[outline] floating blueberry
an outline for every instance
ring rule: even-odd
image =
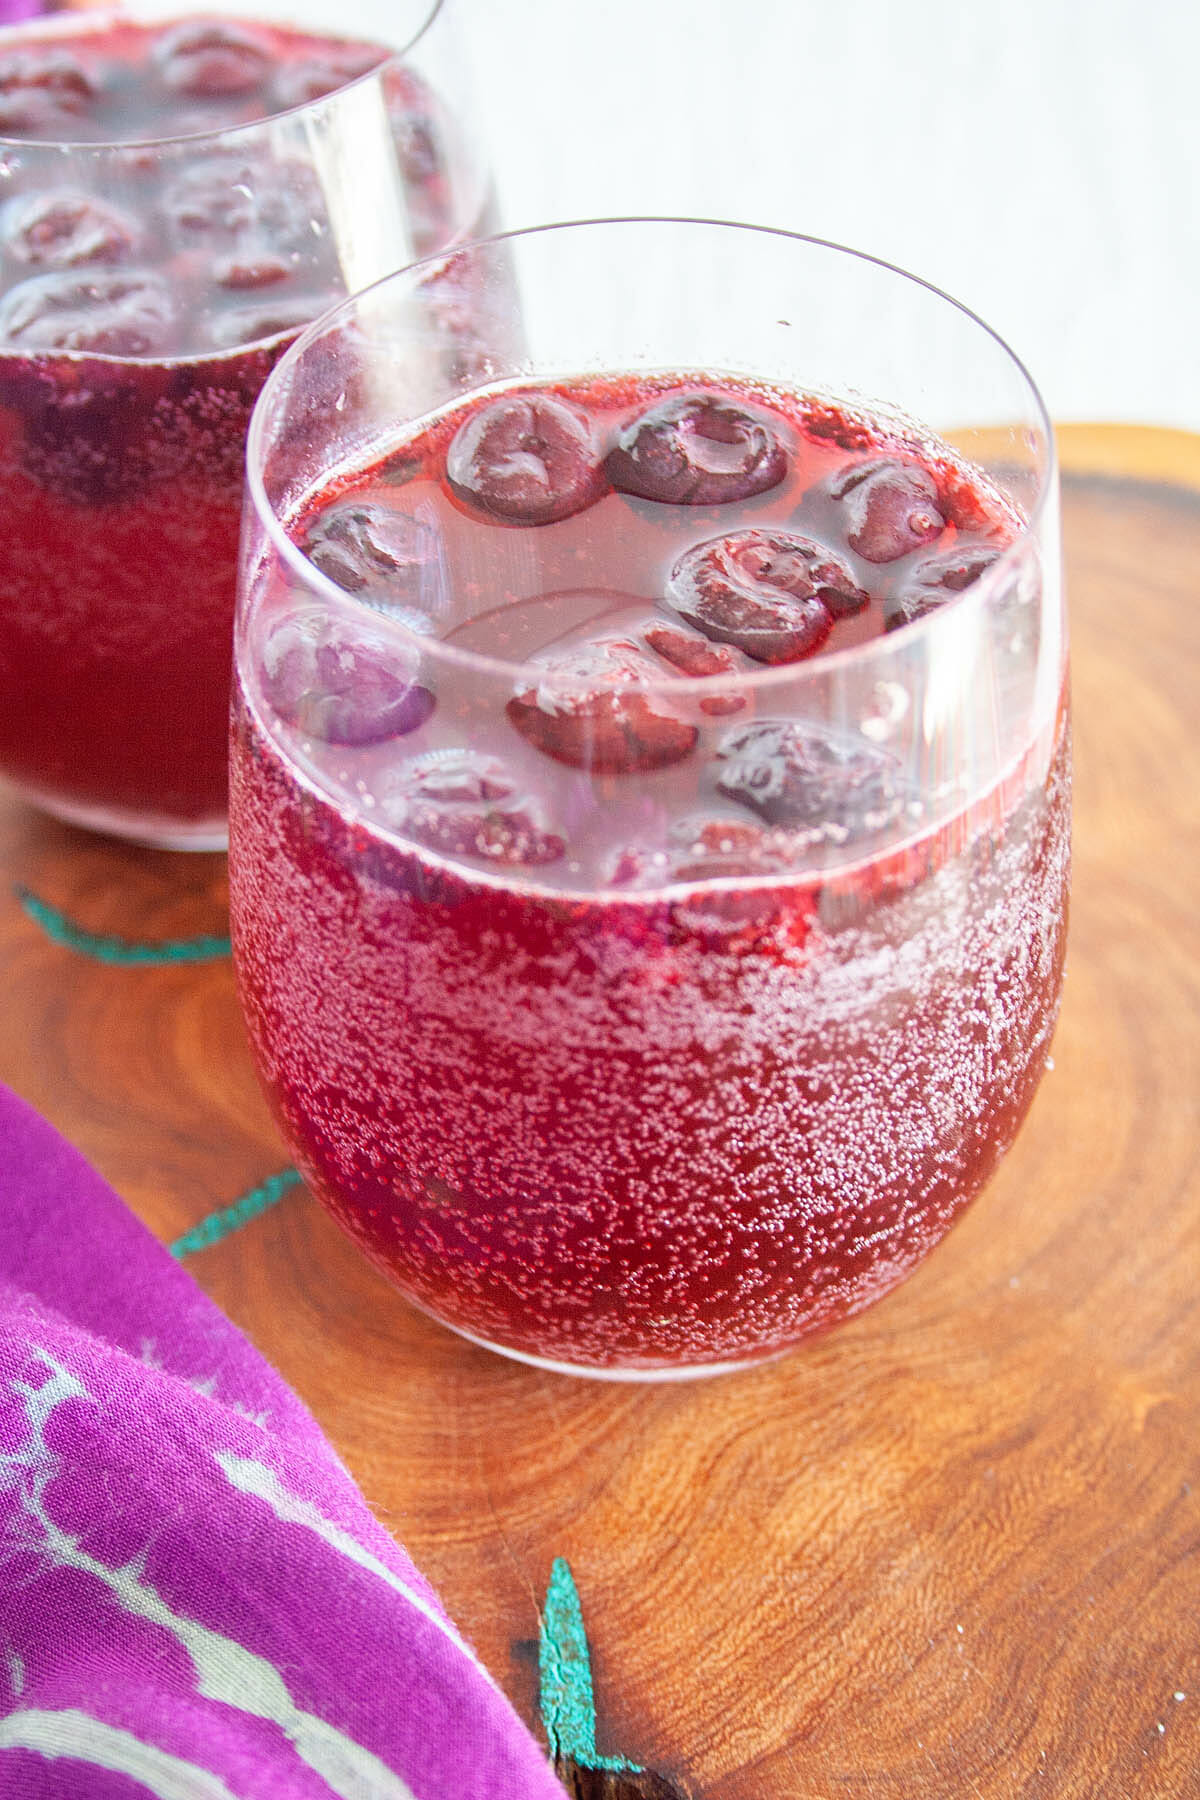
[[[98,271],[85,277],[69,271],[32,277],[12,288],[0,303],[0,339],[30,350],[60,350],[133,357],[155,355],[166,350],[173,322],[172,304],[168,287],[156,274],[134,271],[119,274]]]
[[[240,159],[210,157],[190,164],[167,187],[163,196],[163,211],[177,238],[186,243],[230,239],[254,226],[257,218],[256,186],[259,171],[242,165]]]
[[[684,819],[671,823],[664,848],[654,853],[638,845],[624,847],[617,855],[610,870],[609,885],[642,888],[678,882],[695,882],[727,878],[743,878],[777,872],[788,864],[781,852],[778,833],[769,834],[759,825],[742,819]]]
[[[589,420],[582,411],[544,393],[508,394],[481,408],[462,425],[449,446],[446,464],[448,484],[460,500],[490,517],[512,524],[542,524],[562,519],[591,505],[603,492],[604,480]]]
[[[536,659],[547,679],[517,693],[507,706],[508,719],[529,742],[558,761],[599,774],[619,774],[646,771],[674,764],[689,754],[699,737],[695,727],[667,713],[652,686],[662,679],[660,670],[636,644],[614,637],[542,654]]]
[[[772,892],[746,883],[788,872],[795,860],[795,843],[748,821],[725,818],[696,820],[684,818],[671,825],[664,849],[652,853],[636,845],[619,852],[609,873],[609,886],[641,890],[706,883],[702,890],[674,897],[670,915],[675,930],[724,946],[758,940],[763,930],[776,931],[782,914]],[[793,899],[782,916],[794,924],[797,909]],[[716,882],[737,883],[717,888],[707,885]]]
[[[732,650],[727,646],[714,644],[705,638],[665,626],[654,626],[643,633],[645,643],[681,674],[690,677],[705,677],[715,675],[736,675],[739,667]],[[698,700],[701,710],[710,715],[724,715],[741,710],[745,704],[744,698],[736,694],[706,694]]]
[[[791,532],[748,528],[693,546],[676,561],[667,583],[666,603],[709,638],[735,646],[759,662],[773,665],[800,661],[814,653],[829,635],[834,617],[862,609],[870,597],[856,585],[848,567],[818,542]]]
[[[656,626],[644,631],[646,643],[683,675],[698,677],[735,673],[738,666],[730,649],[710,642],[705,638],[667,627]]]
[[[443,610],[445,597],[442,566],[436,532],[412,516],[369,502],[344,500],[327,509],[313,524],[300,546],[313,563],[337,585],[383,611],[392,612],[414,622],[418,614],[426,626]]]
[[[939,464],[937,472],[940,509],[946,519],[961,533],[993,535],[1005,544],[1011,542],[1020,522],[999,494],[988,482],[979,480],[979,471],[969,472],[949,458]]]
[[[113,263],[124,259],[132,252],[139,230],[132,218],[102,200],[74,190],[60,189],[26,195],[6,203],[2,213],[2,232],[6,249],[20,262],[47,269],[59,269],[94,263]]]
[[[154,59],[166,85],[178,93],[204,97],[249,93],[261,87],[272,66],[270,45],[252,30],[232,22],[199,19],[184,22],[164,32],[154,47]]]
[[[275,161],[264,158],[222,154],[207,157],[182,170],[164,190],[163,210],[176,243],[188,250],[206,246],[229,257],[260,260],[265,256],[311,255],[315,244],[314,223],[324,225],[328,208],[311,165],[293,156]]]
[[[682,820],[671,827],[669,842],[672,880],[701,881],[722,878],[750,878],[778,872],[788,865],[779,845],[759,826],[745,820],[710,819],[697,822]]]
[[[219,349],[233,349],[271,340],[300,330],[318,314],[327,300],[311,296],[282,296],[274,301],[266,300],[250,305],[230,307],[209,317],[207,323],[212,343]]]
[[[300,157],[281,158],[262,167],[255,193],[255,225],[258,245],[279,254],[311,255],[318,240],[323,238],[328,224],[328,199],[312,166]]]
[[[445,155],[441,146],[446,136],[446,125],[438,122],[438,107],[428,86],[408,69],[398,68],[393,64],[385,79],[388,115],[405,181],[419,191],[427,187],[445,173]]]
[[[311,103],[334,92],[378,66],[382,60],[379,51],[364,45],[358,52],[348,48],[343,52],[285,63],[277,71],[274,80],[274,99],[277,109],[284,110]]]
[[[165,459],[162,424],[164,400],[173,409],[178,397],[178,379],[171,363],[149,360],[133,363],[83,354],[79,356],[0,355],[0,402],[19,416],[23,429],[14,447],[22,472],[39,486],[78,505],[97,506],[145,492],[151,484],[168,479],[173,465]],[[99,542],[104,540],[104,526],[97,520],[95,527]]]
[[[325,611],[312,607],[284,618],[271,632],[263,654],[262,681],[267,700],[281,718],[307,736],[337,745],[363,746],[402,736],[421,726],[435,708],[433,695],[417,681],[419,654],[415,647],[385,638],[356,623],[331,620]]]
[[[923,559],[909,570],[896,591],[884,601],[884,628],[890,632],[939,609],[968,587],[997,560],[1001,550],[993,546],[960,544],[949,550]]]
[[[835,404],[808,397],[805,405],[803,427],[805,435],[818,443],[826,445],[831,443],[848,452],[872,449],[878,442],[876,429],[864,419]]]
[[[846,533],[849,546],[867,561],[876,564],[890,563],[940,536],[946,522],[938,505],[938,490],[931,474],[921,464],[889,458],[874,458],[845,468],[833,480],[830,490],[834,499],[843,503],[846,515]]]
[[[11,134],[51,135],[83,114],[98,91],[95,83],[81,63],[63,51],[21,51],[0,59],[0,132]]]
[[[292,272],[292,265],[289,260],[271,251],[248,247],[243,251],[218,260],[213,266],[213,276],[218,285],[234,291],[256,291],[275,286],[288,279]]]
[[[894,821],[901,813],[904,801],[899,767],[894,758],[868,744],[835,736],[822,728],[786,720],[762,719],[734,728],[719,745],[717,786],[726,797],[741,802],[771,825],[799,831],[819,841],[840,844],[875,833]]]
[[[460,746],[433,752],[410,763],[397,789],[410,798],[441,805],[467,803],[474,805],[512,799],[516,792],[516,780],[498,759]]]
[[[384,799],[385,812],[394,828],[427,847],[451,855],[469,855],[506,866],[540,866],[559,860],[565,851],[564,839],[546,829],[539,802],[520,792],[514,779],[499,760],[463,747],[433,751],[404,767],[388,786]]]
[[[776,486],[786,475],[787,457],[774,421],[763,411],[739,404],[719,392],[699,391],[664,399],[624,427],[604,464],[610,484],[621,492],[665,503],[706,505],[745,499]]]

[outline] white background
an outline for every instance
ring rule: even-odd
[[[786,227],[865,249],[923,275],[981,313],[1027,362],[1057,419],[1131,421],[1200,428],[1200,7],[1188,0],[809,0],[455,0],[469,46],[482,125],[490,146],[506,225],[621,213],[698,214]],[[386,17],[388,0],[358,0],[353,27]]]

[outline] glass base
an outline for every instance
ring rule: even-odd
[[[187,821],[167,816],[96,805],[76,804],[22,783],[12,783],[15,792],[30,805],[70,825],[116,837],[146,847],[177,851],[214,852],[227,850],[228,842],[228,820],[222,815]]]
[[[788,1350],[782,1349],[742,1360],[707,1364],[659,1365],[615,1367],[568,1363],[538,1356],[508,1347],[441,1320],[442,1324],[457,1335],[477,1346],[509,1359],[558,1374],[608,1382],[657,1383],[693,1381],[751,1370],[779,1360]]]

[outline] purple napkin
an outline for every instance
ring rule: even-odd
[[[54,6],[45,0],[0,0],[0,25],[15,24],[55,10]]]
[[[6,1089],[0,1088],[0,1795],[28,1800],[374,1800],[564,1800],[546,1759],[404,1553],[377,1523],[306,1409],[73,1149]]]

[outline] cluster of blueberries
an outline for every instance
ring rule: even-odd
[[[99,141],[121,146],[92,172],[106,192],[66,183],[47,186],[45,161],[34,163],[24,192],[19,160],[0,219],[6,293],[0,304],[0,342],[33,354],[54,350],[134,359],[228,350],[295,332],[326,307],[339,291],[339,275],[323,195],[307,162],[270,156],[262,143],[209,141],[212,133],[259,121],[333,92],[385,60],[379,46],[314,38],[297,32],[200,19],[161,29],[122,23],[83,50],[28,45],[0,57],[0,136],[65,144]],[[437,203],[440,160],[429,116],[429,97],[411,71],[394,68],[384,83],[416,228]],[[194,153],[156,154],[152,139],[203,134]]]
[[[744,708],[734,678],[751,664],[777,666],[807,660],[826,640],[836,620],[865,610],[873,598],[844,557],[804,533],[773,526],[739,528],[686,548],[671,568],[662,601],[665,617],[635,640],[615,634],[535,656],[539,679],[519,687],[506,706],[511,724],[546,756],[597,775],[644,773],[682,761],[698,744],[698,726],[671,711],[653,685],[669,675],[728,677],[707,685],[698,707],[712,716]],[[451,440],[445,459],[446,486],[465,512],[500,526],[536,528],[581,513],[611,491],[672,506],[715,506],[768,492],[789,470],[783,422],[713,389],[692,389],[662,398],[624,426],[605,449],[583,407],[541,389],[503,395],[473,410]],[[856,838],[894,821],[907,799],[895,760],[884,752],[782,719],[758,718],[727,729],[712,753],[716,792],[757,814],[767,831],[744,820],[688,825],[666,853],[671,880],[768,871],[800,847],[833,831]],[[362,746],[409,734],[430,718],[436,700],[419,679],[420,644],[374,641],[369,628],[332,625],[323,609],[313,606],[288,615],[269,635],[263,665],[264,693],[278,716],[305,735],[332,744]],[[433,751],[404,763],[389,780],[385,810],[409,837],[447,854],[470,854],[501,865],[550,863],[564,855],[564,839],[546,826],[539,806],[495,757],[462,747]],[[301,537],[307,557],[338,586],[419,630],[433,628],[428,590],[438,548],[428,524],[375,503],[347,496],[321,510]],[[863,454],[831,477],[827,498],[838,506],[847,545],[863,565],[884,565],[928,549],[954,522],[934,475],[914,454]],[[927,552],[887,594],[883,626],[891,630],[954,597],[999,554],[1000,546],[955,529],[951,548]],[[613,879],[637,880],[642,872],[629,863]]]

